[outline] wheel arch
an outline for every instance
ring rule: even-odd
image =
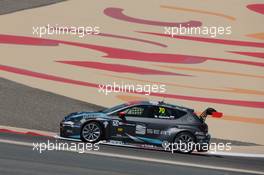
[[[195,140],[196,143],[197,141],[197,139],[193,132],[192,132],[188,130],[180,130],[179,132],[175,133],[173,137],[173,142],[177,136],[183,133],[187,133],[191,135],[192,135]]]

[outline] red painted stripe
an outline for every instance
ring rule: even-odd
[[[123,13],[123,9],[119,8],[111,7],[110,8],[106,8],[104,11],[104,14],[115,19],[121,20],[124,21],[133,23],[149,25],[162,26],[168,26],[179,27],[180,25],[184,27],[197,27],[202,25],[203,24],[199,21],[192,21],[177,23],[173,22],[169,22],[155,21],[143,19],[131,17],[124,14]]]
[[[102,57],[107,58],[124,59],[154,62],[171,63],[193,64],[205,62],[207,60],[202,57],[189,56],[173,54],[153,53],[149,53],[136,51],[121,49],[103,46],[94,45],[83,43],[79,43],[66,41],[43,39],[36,38],[23,36],[1,35],[0,36],[0,43],[17,44],[27,45],[31,45],[35,43],[36,45],[43,40],[43,42],[53,43],[57,45],[61,43],[64,44],[95,50],[105,53],[106,53],[106,55]]]
[[[16,130],[2,129],[0,127],[0,132],[3,133],[9,133],[23,135],[39,136],[48,137],[53,137],[49,135],[46,135],[34,132],[28,131],[28,132],[14,131]]]
[[[226,59],[222,58],[206,58],[209,60],[219,61],[223,62],[227,62],[240,64],[249,65],[255,66],[264,67],[264,63],[260,62],[247,61],[241,60]]]
[[[262,52],[242,52],[234,51],[230,51],[228,52],[242,55],[250,56],[258,58],[264,58],[264,53]]]
[[[235,100],[223,99],[212,98],[200,97],[188,96],[172,94],[153,93],[152,93],[151,95],[154,96],[169,98],[179,99],[191,101],[215,103],[219,104],[232,105],[248,107],[259,108],[264,108],[264,102],[252,101]]]
[[[21,134],[26,134],[24,132],[20,132],[6,129],[0,129],[0,132],[3,133],[8,133]]]
[[[155,62],[172,63],[195,64],[204,62],[207,60],[211,60],[218,61],[235,63],[249,65],[259,66],[263,67],[264,63],[248,61],[239,60],[235,60],[220,58],[203,57],[197,56],[186,55],[174,54],[152,53],[150,53],[128,50],[115,48],[95,45],[65,41],[56,40],[42,39],[29,37],[19,36],[13,36],[9,35],[5,36],[4,35],[0,35],[0,43],[16,44],[31,45],[38,45],[47,43],[55,45],[61,44],[59,43],[80,47],[87,48],[103,52],[107,54],[108,55],[102,56],[106,58],[125,59],[143,61]],[[163,34],[158,34],[161,35]]]
[[[247,8],[253,11],[263,15],[264,13],[264,4],[249,4],[251,5],[247,5]]]
[[[99,87],[95,84],[94,84],[86,82],[74,80],[69,79],[56,76],[40,73],[18,68],[8,66],[0,65],[0,70],[1,70],[18,74],[29,76],[37,78],[49,80],[61,82],[66,83],[79,85],[83,86],[94,87]]]
[[[145,75],[174,75],[183,76],[187,76],[187,75],[175,73],[169,72],[161,71],[150,69],[142,68],[133,66],[129,66],[118,64],[112,64],[96,62],[86,61],[55,61],[61,63],[73,65],[77,66],[86,67],[102,70],[115,72],[124,73],[142,74]]]
[[[61,43],[79,47],[87,48],[99,51],[106,53],[105,58],[125,59],[143,61],[155,62],[170,63],[194,64],[201,63],[207,60],[206,59],[202,57],[184,55],[174,54],[153,53],[149,53],[137,51],[128,50],[103,46],[91,45],[92,44],[77,43],[73,42],[61,41]]]
[[[129,40],[136,41],[144,43],[146,43],[162,47],[167,47],[167,45],[156,42],[143,39],[141,39],[133,37],[124,36],[112,34],[104,33],[100,33],[92,36],[112,37],[110,38],[124,39]],[[62,31],[66,32],[71,31],[75,31],[70,28],[65,27],[61,28],[51,27],[46,27],[49,28],[53,29],[57,31]],[[82,32],[87,35],[87,34],[91,34],[87,32],[82,30],[79,30],[79,32]]]
[[[115,38],[124,39],[135,41],[146,43],[162,47],[167,47],[167,45],[160,43],[156,42],[143,39],[136,38],[132,37],[124,36],[117,35],[104,33],[100,33],[99,35],[98,33],[98,36],[109,37]]]
[[[0,43],[13,44],[31,45],[42,46],[57,46],[59,44],[58,42],[54,40],[38,38],[28,37],[18,36],[6,35],[0,34]]]
[[[254,42],[243,41],[231,40],[220,39],[210,38],[197,37],[189,36],[183,36],[175,35],[172,37],[170,35],[158,33],[148,32],[141,31],[137,31],[138,33],[142,33],[152,35],[160,36],[165,37],[181,39],[186,40],[190,40],[194,41],[210,43],[219,44],[229,45],[242,46],[253,47],[257,47],[264,48],[264,43]]]
[[[264,102],[252,101],[235,100],[223,99],[219,99],[202,97],[198,97],[179,95],[174,94],[156,93],[151,93],[150,96],[154,96],[161,97],[177,99],[192,101],[212,103],[241,106],[256,108],[264,108]],[[73,80],[56,76],[30,71],[23,69],[16,68],[8,66],[0,65],[0,70],[1,70],[18,74],[20,74],[37,78],[45,79],[55,81],[66,83],[74,84],[78,85],[91,87],[96,88],[100,85],[86,82]],[[141,93],[137,92],[132,92],[130,93],[140,94],[144,94],[144,92]]]

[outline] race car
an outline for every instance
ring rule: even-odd
[[[169,104],[162,101],[158,102],[144,101],[135,101],[126,103],[107,109],[95,112],[76,112],[68,115],[60,122],[60,137],[65,138],[80,139],[85,142],[95,143],[103,140],[106,141],[115,141],[115,143],[124,144],[153,145],[151,146],[163,147],[171,143],[184,143],[192,146],[184,149],[179,149],[179,152],[186,153],[190,153],[194,150],[194,146],[188,143],[202,144],[209,144],[210,140],[210,136],[208,133],[208,126],[205,122],[206,117],[209,115],[216,117],[221,117],[222,113],[218,112],[212,108],[208,108],[199,116],[195,113],[193,109],[181,106]],[[205,149],[200,149],[197,151],[208,151]]]

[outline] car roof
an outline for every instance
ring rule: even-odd
[[[132,101],[128,102],[128,105],[146,105],[161,106],[170,108],[181,109],[187,110],[194,111],[193,109],[178,105],[174,105],[172,104],[166,103],[163,101]]]

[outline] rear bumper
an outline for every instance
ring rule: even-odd
[[[210,134],[206,134],[204,135],[196,135],[197,141],[197,143],[210,143],[211,135]]]
[[[211,135],[210,134],[206,134],[204,135],[196,135],[197,141],[197,146],[196,150],[199,152],[207,152],[209,150],[210,146]]]

